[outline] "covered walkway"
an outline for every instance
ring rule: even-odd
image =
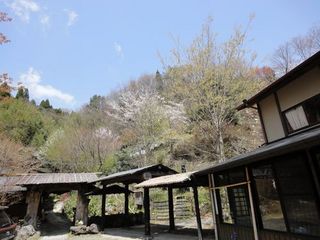
[[[132,220],[129,211],[129,195],[131,192],[129,189],[129,185],[132,184],[140,183],[146,180],[162,176],[170,175],[178,173],[176,171],[168,167],[161,164],[157,164],[144,167],[129,170],[115,173],[98,179],[91,182],[93,184],[97,184],[103,190],[97,191],[97,195],[101,195],[102,197],[101,212],[102,224],[105,228],[106,224],[105,220],[106,218],[105,210],[106,200],[106,195],[109,194],[120,193],[124,193],[124,214],[120,214],[116,216],[112,216],[113,218],[122,223],[122,226],[130,225],[134,225],[133,223],[140,223],[139,216],[133,216]],[[124,186],[124,189],[119,186],[113,184],[120,184]],[[138,219],[137,222],[133,219]]]
[[[36,227],[39,210],[41,211],[42,205],[46,197],[48,197],[50,193],[60,194],[74,190],[78,191],[78,197],[76,211],[76,221],[80,221],[84,224],[87,224],[88,218],[88,199],[85,194],[92,188],[92,184],[88,183],[98,179],[97,174],[93,173],[39,173],[35,174],[28,174],[11,177],[2,177],[5,183],[12,183],[11,189],[25,191],[27,207],[25,219],[26,222]]]
[[[168,194],[169,220],[169,232],[175,232],[177,228],[176,227],[174,216],[173,191],[174,188],[184,188],[191,187],[193,191],[194,205],[195,212],[197,225],[198,239],[200,240],[204,239],[203,229],[202,226],[200,212],[198,194],[198,187],[203,186],[209,186],[209,182],[207,176],[199,177],[195,178],[194,172],[187,172],[173,175],[165,176],[147,180],[135,186],[137,188],[144,188],[144,201],[145,223],[145,235],[151,235],[150,212],[149,188],[167,188]]]

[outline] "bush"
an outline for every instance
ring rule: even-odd
[[[64,203],[64,211],[70,221],[73,221],[74,215],[73,207],[74,208],[75,208],[77,204],[77,193],[76,191],[72,191],[69,196],[69,197]]]

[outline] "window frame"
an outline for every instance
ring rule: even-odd
[[[257,219],[258,227],[263,230],[265,231],[269,231],[283,233],[289,233],[288,229],[289,227],[288,225],[286,213],[281,192],[281,188],[279,185],[278,179],[273,163],[276,159],[274,157],[273,159],[269,159],[255,164],[251,166],[250,166],[249,170],[253,195],[255,209],[257,213]],[[285,226],[286,229],[284,231],[273,229],[265,228],[264,225],[261,212],[260,207],[261,202],[259,196],[256,182],[254,179],[253,172],[253,168],[257,168],[262,166],[266,166],[266,164],[270,166],[272,170],[275,183],[279,199],[281,209]]]
[[[252,228],[251,209],[253,206],[252,207],[249,200],[248,189],[248,182],[246,178],[246,174],[245,169],[244,167],[237,167],[232,169],[221,171],[214,175],[216,186],[215,192],[217,197],[218,213],[219,224],[234,225],[232,226],[247,227]],[[232,201],[229,200],[230,196],[229,189],[238,188],[244,188],[246,195],[245,197],[248,205],[248,210],[250,218],[251,224],[251,226],[240,224],[236,221],[233,222],[235,223],[229,223],[224,221],[223,217],[223,213],[222,204],[220,193],[220,188],[226,188],[227,192],[230,210],[230,211],[234,210]],[[242,178],[240,182],[236,181],[232,178],[232,172],[235,173],[239,173],[243,174],[243,180]],[[217,180],[219,175],[223,175],[227,178],[223,179],[226,180],[225,182]]]
[[[307,126],[294,130],[290,131],[289,123],[287,117],[286,118],[286,113],[300,106],[302,107],[305,114],[307,115],[306,113],[304,104],[309,101],[313,99],[319,98],[320,100],[320,94],[318,94],[306,99],[301,102],[296,104],[285,110],[281,111],[281,113],[280,113],[282,117],[285,121],[283,125],[284,125],[283,127],[285,128],[288,134],[288,136],[290,136],[305,130],[311,129],[315,127],[320,126],[320,121],[316,123],[310,124],[309,121]]]
[[[252,219],[251,212],[251,206],[248,193],[248,185],[246,184],[240,184],[242,185],[228,187],[222,186],[218,187],[221,188],[226,188],[228,197],[230,211],[234,210],[237,211],[236,208],[234,200],[230,201],[230,194],[229,190],[231,190],[235,188],[240,188],[244,189],[245,195],[246,193],[245,197],[248,209],[248,215],[250,219],[251,225],[239,224],[240,223],[233,218],[234,223],[229,223],[224,221],[223,217],[223,213],[222,204],[220,193],[219,190],[221,189],[217,189],[215,190],[216,192],[218,207],[219,212],[218,217],[220,225],[221,224],[231,225],[240,227],[244,227],[251,228],[253,227],[251,217]]]
[[[319,149],[320,145],[311,149],[309,149],[292,152],[288,154],[284,154],[280,156],[273,157],[256,163],[250,164],[249,169],[249,173],[251,181],[251,184],[254,201],[254,209],[256,213],[258,228],[264,231],[283,233],[289,234],[295,236],[301,236],[317,238],[318,236],[308,234],[292,232],[290,226],[286,210],[285,201],[284,203],[283,193],[280,185],[277,171],[274,164],[282,159],[287,158],[294,157],[298,155],[303,156],[304,160],[306,160],[302,162],[306,165],[306,169],[308,172],[308,176],[310,176],[311,183],[311,187],[313,191],[313,196],[315,201],[316,209],[318,213],[320,219],[320,199],[319,192],[317,195],[317,189],[315,185],[318,183],[320,184],[320,174],[319,172],[317,178],[313,178],[311,167],[316,167],[315,164],[315,153],[320,151]],[[261,213],[259,206],[260,206],[260,201],[258,195],[257,187],[253,178],[252,168],[263,166],[264,165],[270,165],[274,173],[275,183],[278,190],[280,203],[286,227],[286,231],[282,231],[264,228]],[[314,162],[313,166],[311,166],[308,160],[309,156],[307,155],[310,153],[312,157],[312,161]]]

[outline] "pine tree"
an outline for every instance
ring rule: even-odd
[[[163,91],[163,82],[162,77],[159,71],[157,69],[155,77],[156,84],[156,88],[159,92]]]
[[[20,99],[22,100],[29,101],[29,93],[28,89],[22,86],[20,87],[19,87],[16,95],[16,99]]]
[[[40,107],[44,109],[52,109],[52,105],[51,107],[50,103],[48,99],[44,100],[43,99],[40,103]]]

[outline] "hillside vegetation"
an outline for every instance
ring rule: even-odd
[[[46,171],[59,172],[76,172],[91,171],[109,173],[156,163],[162,163],[172,167],[179,171],[183,168],[194,170],[206,165],[215,163],[245,152],[258,146],[263,143],[256,110],[250,109],[240,112],[234,110],[241,102],[275,79],[275,72],[269,67],[260,68],[254,65],[255,55],[248,47],[247,29],[236,28],[231,36],[223,42],[217,41],[210,19],[204,25],[198,36],[186,47],[174,40],[175,46],[167,57],[161,57],[162,71],[141,76],[124,87],[105,96],[94,95],[88,103],[77,112],[67,112],[53,108],[48,100],[44,100],[37,106],[33,100],[29,100],[28,90],[22,86],[13,87],[7,73],[0,76],[0,161],[2,174],[12,174],[18,172]],[[279,54],[274,54],[274,60],[279,60]]]

